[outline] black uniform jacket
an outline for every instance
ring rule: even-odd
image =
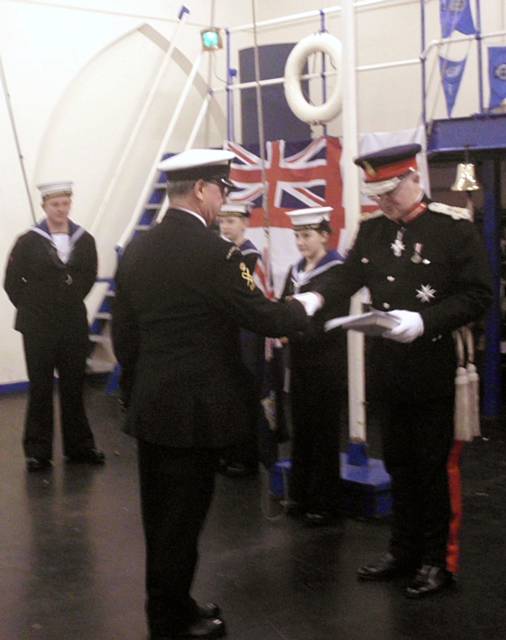
[[[324,308],[316,313],[310,322],[308,327],[304,332],[292,337],[290,341],[290,361],[292,368],[323,368],[333,370],[340,381],[344,382],[346,375],[346,347],[345,334],[341,332],[324,332],[324,322],[330,319],[329,310]],[[283,291],[282,298],[298,293],[312,291],[333,274],[336,270],[340,269],[343,261],[336,251],[329,251],[313,271],[302,271],[304,260],[292,266],[287,275]],[[345,299],[339,307],[333,311],[337,315],[346,315],[349,309],[350,299]]]
[[[492,292],[488,263],[482,242],[473,224],[467,219],[465,210],[437,203],[428,203],[428,210],[406,225],[395,223],[379,213],[362,222],[355,242],[343,266],[329,276],[324,286],[318,288],[331,306],[364,287],[369,288],[373,307],[384,311],[402,309],[420,313],[424,323],[424,334],[408,345],[381,338],[371,338],[371,358],[367,365],[372,368],[375,382],[373,391],[381,393],[387,391],[408,394],[417,399],[451,395],[454,383],[455,355],[452,331],[481,317],[491,302]]]
[[[22,333],[35,332],[41,336],[50,334],[88,331],[84,299],[95,282],[97,271],[97,253],[93,237],[78,225],[70,222],[70,236],[71,252],[67,264],[60,260],[45,221],[18,238],[12,250],[7,264],[4,287],[11,301],[17,309],[15,328]]]
[[[171,208],[160,224],[132,241],[121,259],[117,275],[117,289],[113,312],[113,339],[115,351],[124,373],[123,386],[129,405],[125,430],[131,435],[159,445],[181,447],[219,447],[231,444],[247,433],[248,423],[247,407],[254,402],[252,380],[241,361],[239,346],[239,326],[263,335],[282,336],[304,328],[308,322],[303,307],[296,301],[286,304],[269,302],[257,289],[238,248],[215,235],[190,213]]]

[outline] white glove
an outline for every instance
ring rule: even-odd
[[[306,314],[310,317],[323,306],[324,302],[324,298],[318,293],[314,292],[306,292],[304,293],[296,294],[291,297],[300,302],[304,307]]]
[[[422,317],[419,313],[403,310],[394,310],[388,313],[388,315],[394,317],[399,321],[396,326],[382,334],[382,337],[403,343],[409,343],[413,341],[424,333],[424,326]]]

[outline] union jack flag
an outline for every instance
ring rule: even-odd
[[[230,177],[241,188],[229,196],[230,200],[244,202],[253,202],[254,206],[250,223],[250,227],[272,227],[291,228],[290,218],[285,213],[291,210],[308,207],[329,206],[333,208],[331,222],[333,230],[332,247],[338,244],[339,234],[344,225],[344,211],[342,205],[342,185],[340,169],[341,146],[338,138],[322,137],[311,141],[289,142],[281,140],[266,142],[265,174],[268,190],[267,204],[268,216],[264,214],[262,206],[264,187],[258,146],[245,147],[233,142],[227,142],[225,147],[236,154],[236,159],[232,162]]]

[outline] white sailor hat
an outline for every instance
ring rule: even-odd
[[[249,218],[251,214],[252,207],[253,207],[252,203],[248,202],[243,203],[235,202],[230,202],[222,206],[219,215],[221,217],[230,217]]]
[[[164,160],[158,165],[158,169],[165,172],[168,181],[193,180],[216,180],[229,189],[229,190],[237,188],[229,179],[230,163],[236,154],[226,150],[217,149],[189,149]]]
[[[68,196],[72,195],[73,189],[72,190],[73,182],[71,181],[61,181],[57,182],[42,183],[37,185],[37,188],[40,192],[43,200],[47,199],[51,197],[64,196]]]
[[[293,227],[298,230],[305,229],[326,230],[330,231],[329,220],[330,222],[330,214],[333,210],[332,207],[313,207],[311,208],[300,209],[287,212],[287,215],[290,217]]]

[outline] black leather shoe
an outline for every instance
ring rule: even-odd
[[[451,586],[454,584],[454,576],[450,572],[443,568],[429,565],[424,565],[418,571],[414,579],[407,587],[405,593],[408,598],[416,599],[431,595]]]
[[[50,459],[34,457],[27,457],[26,462],[27,472],[32,472],[41,471],[52,467],[52,463]]]
[[[313,527],[317,527],[335,525],[341,524],[340,519],[338,515],[331,512],[322,510],[323,511],[309,511],[303,514],[303,518],[304,522],[309,526]]]
[[[257,473],[258,469],[256,466],[249,465],[239,462],[229,462],[231,463],[226,463],[221,467],[220,472],[227,477],[234,478],[245,477],[253,475]]]
[[[101,465],[105,463],[105,454],[101,451],[97,449],[93,448],[82,452],[66,457],[66,461],[70,463],[81,463],[95,465]]]
[[[207,619],[204,618],[199,620],[179,631],[167,635],[151,634],[150,636],[150,640],[174,640],[182,638],[195,638],[204,640],[222,637],[226,635],[226,630],[224,621],[219,618]]]
[[[217,604],[210,602],[206,602],[208,603],[198,604],[197,607],[199,617],[205,619],[209,619],[218,618],[221,612],[220,608]]]
[[[390,553],[386,553],[375,562],[370,563],[361,567],[357,571],[357,576],[359,580],[368,581],[386,581],[405,574],[409,572],[411,568],[408,564],[402,562],[397,559]]]

